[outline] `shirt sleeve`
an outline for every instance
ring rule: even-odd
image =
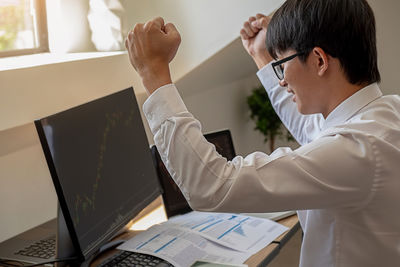
[[[321,126],[324,121],[322,114],[303,115],[298,112],[296,104],[292,100],[292,94],[288,93],[287,90],[279,85],[279,81],[273,71],[271,64],[271,62],[257,72],[257,76],[266,90],[270,99],[272,105],[282,122],[299,144],[303,145],[312,141],[319,133],[321,129]]]
[[[370,193],[374,170],[374,158],[367,138],[356,133],[344,134],[331,134],[320,138],[294,151],[288,148],[281,148],[268,155],[257,151],[245,157],[237,156],[232,161],[228,161],[216,152],[215,147],[206,140],[201,131],[201,124],[187,110],[174,85],[170,84],[156,90],[144,104],[144,112],[154,136],[155,143],[166,167],[193,209],[207,211],[246,212],[267,212],[280,210],[334,208],[342,207],[355,208],[365,203]]]

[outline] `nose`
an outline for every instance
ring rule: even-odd
[[[286,79],[283,79],[279,81],[280,86],[283,87],[287,87],[288,85],[288,83],[284,80]]]

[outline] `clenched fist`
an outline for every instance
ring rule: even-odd
[[[272,61],[272,57],[269,54],[266,48],[266,35],[269,22],[270,18],[266,16],[258,13],[255,17],[251,17],[246,21],[244,22],[243,27],[240,32],[241,37],[243,45],[246,50],[253,59],[257,65],[259,69],[260,69],[271,61]]]
[[[169,64],[175,56],[181,41],[181,38],[179,33],[174,25],[170,23],[164,24],[164,21],[160,16],[144,24],[136,24],[133,29],[129,33],[126,39],[125,44],[129,54],[130,62],[141,77],[144,85],[146,89],[150,94],[158,88],[166,84],[171,83]]]

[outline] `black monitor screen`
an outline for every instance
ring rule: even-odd
[[[35,122],[56,189],[62,211],[73,243],[84,258],[94,252],[160,194],[160,188],[152,162],[149,146],[132,87],[124,90],[42,119]]]
[[[162,195],[165,208],[168,217],[171,217],[175,215],[183,214],[192,210],[188,203],[166,168],[162,161],[156,146],[152,146],[152,151],[153,159],[159,180],[161,185],[163,189],[163,193]],[[223,130],[217,132],[205,134],[204,136],[210,143],[214,144],[217,152],[228,160],[231,160],[236,156],[230,131],[228,130]]]

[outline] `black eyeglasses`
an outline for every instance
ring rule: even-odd
[[[287,61],[291,60],[300,55],[304,54],[304,52],[300,52],[282,59],[273,63],[272,64],[273,69],[279,80],[283,80],[284,76],[284,68],[283,63],[287,62]]]

